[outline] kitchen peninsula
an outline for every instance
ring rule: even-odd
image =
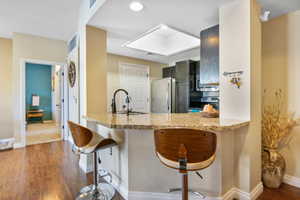
[[[149,129],[172,128],[192,128],[201,130],[212,131],[224,131],[233,130],[245,126],[249,125],[249,121],[243,121],[226,119],[214,118],[205,118],[201,116],[201,113],[171,113],[153,114],[155,113],[147,114],[132,114],[128,116],[125,114],[120,114],[105,113],[101,114],[90,114],[85,118],[91,122],[95,122],[99,125],[109,128],[116,129]]]
[[[118,141],[119,145],[111,150],[105,151],[101,151],[100,154],[103,163],[99,166],[111,172],[113,179],[113,184],[126,199],[146,199],[150,196],[156,195],[158,199],[179,199],[178,194],[167,193],[169,188],[175,188],[180,187],[180,176],[176,170],[171,170],[163,166],[155,156],[154,145],[154,138],[153,133],[154,129],[167,128],[189,128],[210,131],[216,133],[218,139],[216,159],[214,163],[208,168],[200,172],[205,179],[201,179],[192,172],[190,176],[190,189],[204,193],[209,197],[221,197],[226,192],[232,188],[234,183],[231,177],[235,176],[234,168],[236,160],[239,156],[235,154],[234,134],[236,130],[245,128],[249,125],[249,121],[243,121],[214,118],[204,118],[198,113],[172,114],[138,114],[132,115],[104,113],[102,114],[88,114],[86,118],[88,122],[88,127],[105,137],[111,137]]]

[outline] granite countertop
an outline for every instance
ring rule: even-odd
[[[249,125],[250,121],[243,121],[226,119],[212,118],[206,118],[202,117],[200,113],[187,113],[181,114],[177,113],[167,114],[142,114],[136,115],[116,114],[109,113],[93,114],[91,113],[84,117],[89,121],[93,121],[100,125],[104,126],[108,128],[119,129],[149,129],[172,128],[189,128],[210,131],[224,131],[237,129]]]

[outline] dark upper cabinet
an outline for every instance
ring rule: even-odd
[[[175,78],[175,66],[171,66],[173,67],[169,67],[163,68],[163,78],[171,78],[169,77],[174,78]]]
[[[200,85],[205,84],[203,85],[210,84],[219,83],[219,25],[212,27],[205,30],[201,31],[200,35],[201,41],[201,47],[200,58],[201,62],[200,69]]]
[[[182,62],[177,62],[175,68],[175,76],[176,82],[189,82],[190,76],[190,61],[180,61]]]

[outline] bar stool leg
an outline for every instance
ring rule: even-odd
[[[188,200],[188,193],[189,195],[188,186],[188,174],[186,173],[185,172],[182,176],[182,200]]]
[[[206,197],[205,195],[197,191],[191,190],[193,189],[188,189],[188,192],[193,194],[200,198],[205,199]],[[180,187],[182,188],[171,188],[167,191],[170,193],[175,192],[182,192],[183,194],[184,190],[185,187],[184,186]],[[202,175],[200,173],[196,172],[197,175],[202,179],[203,179]],[[182,178],[182,186],[183,184],[184,182],[185,181],[183,177],[184,175],[183,173]],[[188,176],[188,175],[189,174],[185,175]]]
[[[97,152],[96,151],[92,154],[95,154],[93,155],[94,159],[94,169],[93,174],[95,189],[94,195],[95,199],[96,200],[99,195],[100,195],[98,189],[97,190],[98,186],[98,168],[97,164],[98,160]]]
[[[93,159],[94,169],[93,176],[94,174],[93,180],[94,178],[94,184],[89,186],[84,187],[80,192],[76,199],[77,200],[112,200],[115,194],[115,190],[110,184],[104,183],[99,183],[98,176],[98,164],[97,166],[98,160],[98,156],[97,152],[94,152],[93,154],[94,158]]]

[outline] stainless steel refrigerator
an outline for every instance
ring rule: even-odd
[[[154,80],[152,83],[151,103],[152,107],[151,112],[156,113],[185,113],[189,112],[190,102],[190,85],[194,85],[190,81],[191,78],[190,73],[191,61],[182,61],[176,63],[175,69],[173,77],[158,80]]]
[[[175,105],[176,101],[175,96],[176,84],[175,79],[171,78],[166,78],[158,80],[153,80],[151,86],[151,112],[154,113],[170,113],[175,112]]]
[[[165,79],[156,80],[152,81],[151,88],[151,112],[154,113],[187,113],[189,110],[189,83],[187,82],[181,82],[177,81],[177,83],[174,78],[163,78]]]

